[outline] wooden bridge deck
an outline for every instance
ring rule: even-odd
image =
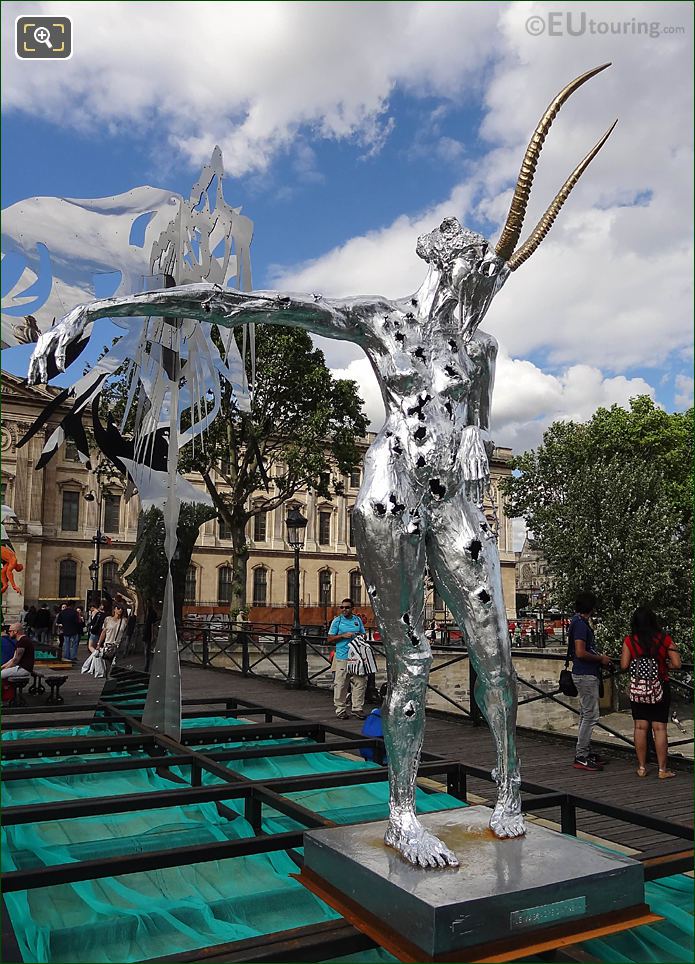
[[[586,772],[573,769],[573,742],[565,738],[543,732],[520,731],[518,735],[518,749],[524,780],[558,791],[565,792],[683,825],[693,826],[693,792],[692,765],[688,762],[679,763],[675,780],[658,781],[655,765],[647,779],[636,778],[634,758],[631,753],[611,747],[604,749],[611,761],[602,772]],[[182,672],[183,697],[202,701],[223,697],[250,701],[313,721],[334,725],[351,734],[359,734],[362,724],[358,719],[336,720],[330,690],[314,688],[303,691],[287,689],[281,681],[260,677],[246,677],[223,670],[204,669],[185,665]],[[428,712],[424,749],[448,760],[454,760],[490,770],[495,763],[491,736],[485,726],[473,726],[469,721]],[[613,842],[624,848],[651,856],[682,851],[688,846],[688,842],[584,810],[577,810],[577,830]],[[82,675],[75,668],[63,690],[67,704],[95,703],[100,695],[103,681]],[[468,777],[468,792],[488,801],[493,787],[490,782]],[[27,703],[36,705],[44,726],[51,715],[51,708],[43,706],[44,698],[29,697]],[[559,808],[540,810],[539,817],[559,822]],[[22,715],[22,722],[29,728],[34,714]],[[10,712],[5,715],[6,724],[15,716]]]
[[[573,742],[544,733],[532,734],[520,732],[517,737],[523,777],[526,781],[688,826],[693,823],[693,784],[691,768],[688,764],[678,769],[676,779],[658,781],[655,764],[646,780],[635,775],[635,761],[631,754],[606,747],[610,761],[602,772],[586,772],[573,769]],[[278,709],[314,721],[335,725],[358,735],[363,722],[353,718],[345,722],[336,719],[330,691],[316,688],[303,691],[287,689],[281,681],[259,677],[246,677],[220,670],[211,670],[185,666],[183,670],[183,698],[235,697]],[[474,726],[466,720],[447,718],[428,712],[424,749],[444,758],[490,769],[494,766],[494,751],[491,735],[485,726]],[[612,841],[623,847],[651,855],[684,850],[688,842],[579,809],[577,816],[578,830]],[[485,781],[468,778],[469,793],[489,800],[493,784]],[[550,820],[559,820],[559,809],[547,809],[538,814]]]

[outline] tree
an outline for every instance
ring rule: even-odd
[[[515,471],[503,486],[511,514],[525,517],[535,543],[547,560],[556,602],[569,609],[578,589],[590,588],[599,596],[601,644],[616,655],[635,608],[640,604],[651,605],[677,639],[684,653],[692,654],[691,605],[692,563],[692,412],[669,414],[657,408],[649,397],[631,399],[629,411],[618,406],[599,409],[588,423],[556,422],[547,430],[538,449],[517,457],[512,464]]]
[[[354,381],[333,378],[325,363],[323,352],[314,347],[308,334],[297,329],[260,325],[256,330],[257,371],[250,414],[240,414],[233,406],[229,387],[223,387],[222,410],[206,435],[204,453],[183,452],[182,470],[199,469],[219,515],[230,531],[232,547],[232,614],[246,609],[246,584],[249,549],[246,540],[246,526],[253,517],[281,505],[306,486],[327,498],[341,491],[341,481],[331,479],[332,470],[345,475],[361,458],[356,441],[366,433],[367,423]],[[284,469],[269,482],[266,473],[272,463]],[[225,482],[222,489],[213,478],[214,472]],[[267,491],[263,497],[253,498],[260,489]]]

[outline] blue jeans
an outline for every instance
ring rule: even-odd
[[[577,758],[586,758],[590,752],[590,747],[593,730],[600,717],[599,704],[599,681],[597,676],[589,675],[573,675],[573,680],[577,689],[580,707],[578,739],[575,754]]]
[[[80,636],[78,635],[65,635],[63,645],[63,657],[68,660],[76,660],[77,658],[78,648]]]

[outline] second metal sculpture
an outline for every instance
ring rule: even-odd
[[[539,246],[575,183],[609,136],[610,129],[572,173],[524,244],[517,248],[536,164],[547,132],[560,107],[579,86],[604,68],[599,66],[576,79],[558,94],[543,116],[527,148],[506,223],[496,247],[450,218],[417,241],[417,252],[429,265],[426,279],[416,294],[396,301],[372,296],[335,300],[315,296],[261,292],[248,294],[197,284],[126,298],[105,300],[70,312],[57,328],[40,338],[29,375],[35,381],[45,379],[51,360],[62,370],[67,346],[79,338],[88,323],[101,316],[162,315],[186,337],[180,318],[198,319],[230,327],[251,322],[297,326],[324,336],[356,342],[364,349],[379,380],[388,418],[366,457],[364,479],[353,514],[358,554],[387,655],[389,688],[383,717],[390,775],[390,817],[385,841],[411,862],[426,868],[459,864],[454,853],[418,821],[415,808],[415,782],[424,734],[426,689],[432,657],[424,626],[424,572],[427,564],[436,588],[469,640],[470,657],[477,674],[476,696],[496,743],[498,797],[489,825],[498,838],[524,834],[515,734],[516,682],[512,663],[496,541],[480,506],[489,477],[487,436],[497,343],[479,327],[494,297],[510,276]]]

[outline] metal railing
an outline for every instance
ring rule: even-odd
[[[288,679],[288,647],[291,628],[286,623],[249,624],[204,622],[196,620],[184,624],[180,636],[180,654],[182,661],[205,667],[236,671],[246,676],[253,675]],[[484,723],[484,717],[475,699],[476,673],[465,645],[443,644],[432,643],[433,660],[427,689],[475,724]],[[553,703],[578,718],[580,710],[561,693],[558,684],[546,689],[536,681],[518,672],[518,661],[530,660],[565,663],[565,654],[542,649],[531,651],[515,648],[512,656],[517,666],[517,680],[521,685],[518,706],[522,707],[542,701]],[[309,667],[309,684],[331,686],[332,680],[331,645],[326,643],[326,626],[303,626],[302,630],[306,645]],[[467,662],[468,705],[441,685],[436,674],[453,666]],[[687,663],[680,670],[670,672],[671,686],[690,704],[693,699],[693,664]],[[619,710],[619,680],[629,671],[622,671],[615,660],[612,670],[602,678],[613,688],[614,709]],[[600,719],[595,726],[628,746],[634,746],[634,740]],[[693,738],[669,740],[669,751],[693,743]],[[370,629],[368,636],[378,655],[383,656],[383,646]],[[452,630],[447,630],[446,638],[451,638]]]

